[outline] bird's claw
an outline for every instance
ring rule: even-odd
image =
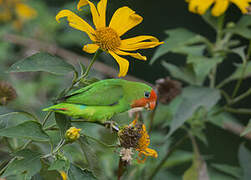
[[[110,131],[113,132],[113,130],[117,132],[119,131],[119,127],[117,123],[113,121],[107,121],[104,123],[105,127],[110,128]]]

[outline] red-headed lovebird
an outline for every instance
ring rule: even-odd
[[[127,111],[134,108],[140,107],[152,110],[155,108],[157,96],[153,88],[143,83],[135,82],[119,79],[108,79],[106,80],[102,80],[89,85],[74,92],[68,96],[61,98],[63,102],[52,106],[48,108],[43,109],[43,111],[52,111],[70,116],[76,118],[83,118],[89,121],[96,121],[104,124],[107,120],[111,119],[113,115],[123,112]]]

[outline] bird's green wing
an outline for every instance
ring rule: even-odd
[[[81,104],[85,105],[94,106],[104,106],[113,105],[119,102],[120,99],[123,98],[123,89],[121,85],[117,84],[98,83],[98,84],[88,86],[84,88],[77,90],[67,97],[64,98],[67,103]]]

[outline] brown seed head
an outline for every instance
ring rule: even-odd
[[[11,84],[8,83],[3,81],[0,81],[0,105],[7,105],[10,101],[14,100],[17,96],[17,94],[15,90],[11,85]]]
[[[179,81],[173,80],[169,78],[171,77],[167,77],[165,78],[159,79],[156,81],[156,85],[158,94],[158,98],[161,103],[166,104],[170,103],[175,97],[181,93],[182,85]]]

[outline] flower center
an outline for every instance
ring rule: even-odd
[[[101,49],[106,51],[110,50],[114,50],[121,45],[121,40],[117,33],[111,28],[109,27],[102,27],[104,28],[99,28],[95,31],[96,43],[96,44],[100,46]]]

